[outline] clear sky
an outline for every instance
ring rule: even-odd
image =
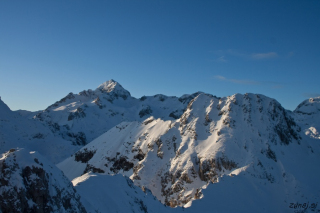
[[[43,109],[62,98],[70,92],[77,93],[85,89],[94,89],[100,84],[110,79],[116,80],[135,97],[159,94],[179,96],[201,91],[218,96],[226,96],[238,93],[259,93],[276,99],[287,109],[293,110],[303,100],[313,96],[320,96],[320,0],[258,1],[254,0],[234,1],[194,1],[184,0],[164,1],[154,0],[84,1],[66,0],[44,1],[17,1],[1,0],[0,5],[0,97],[12,110],[23,109],[33,111]]]

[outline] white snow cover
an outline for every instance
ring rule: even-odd
[[[76,178],[89,171],[95,171],[105,175],[119,173],[129,177],[133,180],[135,185],[149,188],[160,201],[171,206],[181,205],[193,209],[194,204],[197,208],[207,211],[209,202],[217,208],[217,212],[293,212],[289,205],[296,202],[303,203],[307,202],[314,203],[319,202],[320,188],[318,184],[319,167],[319,141],[308,137],[301,132],[301,128],[294,121],[295,114],[282,108],[278,102],[262,95],[248,94],[243,95],[237,94],[224,98],[218,98],[204,94],[198,94],[189,104],[181,118],[176,120],[165,120],[158,118],[150,117],[142,122],[124,122],[116,126],[87,145],[75,154],[58,165],[70,180]],[[192,201],[203,197],[202,193],[210,198],[191,203]],[[227,205],[234,202],[236,205]]]
[[[0,154],[14,148],[18,147],[23,148],[25,147],[31,150],[36,150],[46,157],[51,161],[55,163],[59,162],[68,157],[78,149],[80,148],[71,144],[73,143],[62,138],[58,135],[55,135],[50,128],[36,120],[30,119],[26,117],[21,115],[20,112],[11,111],[4,102],[0,99]]]
[[[320,211],[319,199],[320,189],[318,182],[320,167],[320,123],[320,97],[309,99],[301,103],[294,112],[286,110],[275,100],[259,94],[238,94],[221,98],[200,92],[178,98],[163,95],[147,96],[136,99],[116,81],[111,80],[101,84],[96,90],[85,90],[77,94],[70,93],[64,98],[40,112],[34,113],[20,110],[13,113],[0,99],[0,151],[5,152],[12,148],[23,147],[35,152],[27,152],[31,155],[40,153],[54,163],[61,162],[57,165],[73,183],[81,197],[81,202],[88,212],[107,212],[111,211],[128,212],[161,212],[165,211],[186,212],[315,212]],[[158,200],[169,206],[183,206],[188,208],[168,208],[155,200],[150,191]],[[136,187],[146,189],[146,195]],[[17,180],[11,187],[20,186]],[[9,152],[0,159],[6,160]],[[134,187],[128,179],[133,180]],[[34,205],[29,200],[28,205]]]
[[[188,103],[195,95],[184,95],[183,98],[169,97],[164,95],[144,96],[139,99],[131,97],[130,93],[126,90],[116,81],[111,80],[101,84],[96,90],[85,90],[77,94],[70,93],[66,96],[35,116],[35,119],[42,121],[45,125],[54,126],[59,128],[56,132],[61,135],[67,140],[71,140],[80,145],[84,145],[85,142],[89,142],[123,121],[141,121],[150,116],[167,120],[177,118],[181,116]],[[75,139],[80,133],[84,135],[83,140],[80,142]]]
[[[134,185],[132,181],[128,178],[121,175],[117,175],[113,176],[97,174],[89,172],[73,180],[73,183],[77,191],[77,192],[81,194],[83,203],[87,209],[94,207],[94,211],[101,212],[101,213],[108,212],[147,212],[151,213],[160,212],[158,213],[167,212],[173,212],[177,213],[181,212],[182,208],[175,209],[165,206],[158,201],[151,193],[147,188],[144,193],[139,187]],[[90,206],[86,206],[87,203]]]
[[[316,98],[311,98],[304,101],[294,110],[295,113],[297,118],[296,119],[298,122],[302,127],[306,135],[307,135],[312,138],[319,139],[320,139],[320,133],[319,135],[320,127],[320,97],[314,97]]]

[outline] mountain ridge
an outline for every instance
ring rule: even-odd
[[[243,173],[248,173],[271,184],[275,183],[286,192],[285,187],[292,187],[285,184],[281,185],[279,181],[285,182],[286,178],[281,176],[287,173],[291,177],[295,177],[297,172],[281,168],[284,161],[282,155],[293,156],[289,150],[303,149],[305,155],[310,157],[308,162],[311,163],[312,156],[317,156],[319,152],[319,145],[305,136],[294,120],[294,113],[286,110],[275,100],[262,95],[248,94],[243,95],[237,94],[224,98],[217,98],[211,95],[200,94],[190,101],[186,109],[179,119],[173,120],[163,120],[159,118],[150,117],[141,122],[124,122],[116,126],[84,147],[74,155],[58,165],[70,180],[89,171],[105,174],[115,174],[119,173],[130,177],[137,186],[149,188],[155,196],[165,204],[172,207],[179,206],[190,206],[192,201],[202,197],[202,188],[206,187],[209,182],[218,183],[220,178],[226,175],[233,176]],[[300,183],[297,178],[297,188]],[[318,199],[317,195],[312,199]]]
[[[174,208],[175,212],[184,211],[194,211],[193,205],[205,212],[209,212],[210,199],[206,199],[206,194],[216,200],[215,207],[224,213],[236,210],[226,203],[230,196],[224,189],[233,190],[232,198],[239,207],[239,212],[258,211],[272,211],[291,212],[288,204],[292,202],[311,202],[316,203],[319,199],[320,190],[317,186],[317,178],[320,168],[317,163],[320,159],[319,128],[319,97],[303,101],[294,111],[284,109],[278,101],[260,94],[236,94],[226,97],[218,97],[200,92],[178,97],[159,94],[152,96],[143,96],[139,99],[135,98],[116,81],[110,80],[100,85],[94,90],[85,90],[76,94],[71,93],[30,118],[31,113],[22,111],[11,111],[0,99],[0,127],[0,150],[4,152],[12,148],[25,147],[39,152],[57,165],[77,188],[83,185],[107,196],[109,192],[94,182],[112,181],[105,176],[121,174],[129,178],[137,187],[150,190],[155,197],[167,206],[176,207],[180,206],[191,207],[186,209]],[[128,202],[133,203],[132,209],[143,212],[145,208],[137,199],[152,199],[142,195],[132,196],[133,188],[128,187]],[[79,191],[86,208],[96,212],[92,205],[105,206],[87,196],[84,190]],[[254,204],[242,197],[236,198],[242,193],[256,201]],[[147,210],[158,212],[146,203]],[[265,207],[269,201],[275,207]],[[244,186],[248,186],[249,192],[244,192]]]

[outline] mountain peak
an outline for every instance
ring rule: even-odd
[[[316,114],[320,111],[320,96],[318,97],[310,98],[306,100],[299,104],[297,108],[294,111],[294,112],[302,114],[309,114],[307,115]]]
[[[122,87],[118,82],[112,79],[110,80],[105,82],[98,86],[99,87],[95,90],[98,91],[99,91],[103,93],[109,93],[114,94],[123,98],[124,99],[125,99],[129,96],[131,96],[129,92]]]
[[[116,86],[120,87],[118,86],[122,87],[118,82],[112,79],[107,81],[106,81],[98,86],[98,89],[102,89],[107,91],[108,92],[112,91]]]

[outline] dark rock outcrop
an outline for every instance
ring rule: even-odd
[[[0,161],[0,212],[34,212],[38,213],[57,212],[87,212],[80,201],[80,197],[76,192],[71,183],[63,174],[63,173],[37,153],[27,151],[23,149],[15,150],[13,149],[3,155],[5,156]]]

